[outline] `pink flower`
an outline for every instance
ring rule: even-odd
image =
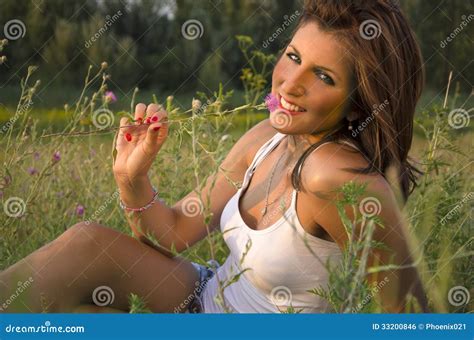
[[[267,108],[270,112],[272,112],[277,109],[279,104],[278,102],[278,98],[274,95],[271,93],[269,93],[265,98],[265,104]]]
[[[78,216],[82,216],[84,213],[85,207],[79,204],[76,207],[76,213]]]
[[[9,186],[10,183],[11,185],[12,180],[11,176],[7,175],[3,177],[0,182],[0,186],[1,188],[5,188]]]
[[[54,152],[53,157],[53,162],[59,162],[61,160],[61,156],[59,151],[55,151],[57,152]]]
[[[107,103],[112,102],[112,103],[117,101],[117,97],[115,95],[112,91],[106,91],[105,94],[105,99]]]
[[[38,170],[37,169],[33,167],[29,167],[28,170],[27,170],[30,175],[34,175],[38,173]]]

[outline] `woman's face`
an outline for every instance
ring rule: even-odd
[[[272,78],[272,94],[279,100],[279,108],[270,114],[270,120],[274,128],[282,133],[296,135],[320,135],[337,127],[345,116],[351,85],[349,59],[341,43],[332,35],[321,30],[315,22],[308,22],[298,30],[275,66]]]

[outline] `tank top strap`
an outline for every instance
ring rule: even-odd
[[[246,171],[244,181],[242,185],[243,188],[248,183],[250,178],[258,165],[279,143],[286,135],[278,132],[276,134],[261,146],[254,157],[252,162]]]
[[[355,143],[349,140],[340,140],[336,142],[339,143],[347,145],[355,149],[360,152],[360,150]]]

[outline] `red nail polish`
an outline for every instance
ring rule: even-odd
[[[146,123],[149,124],[151,123],[150,118],[149,116],[147,119],[146,117]]]
[[[126,133],[125,136],[126,140],[130,142],[132,139],[132,137],[130,133]]]
[[[158,116],[153,116],[151,120],[154,122],[158,121]]]
[[[159,127],[154,127],[153,130],[155,131],[157,131],[161,128]]]
[[[144,119],[140,117],[137,119],[139,123],[142,123],[143,120]]]

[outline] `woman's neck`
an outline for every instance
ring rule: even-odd
[[[309,147],[314,144],[320,142],[324,138],[340,129],[341,125],[338,125],[332,129],[311,134],[288,135],[287,143],[288,151],[293,155],[301,154]]]

